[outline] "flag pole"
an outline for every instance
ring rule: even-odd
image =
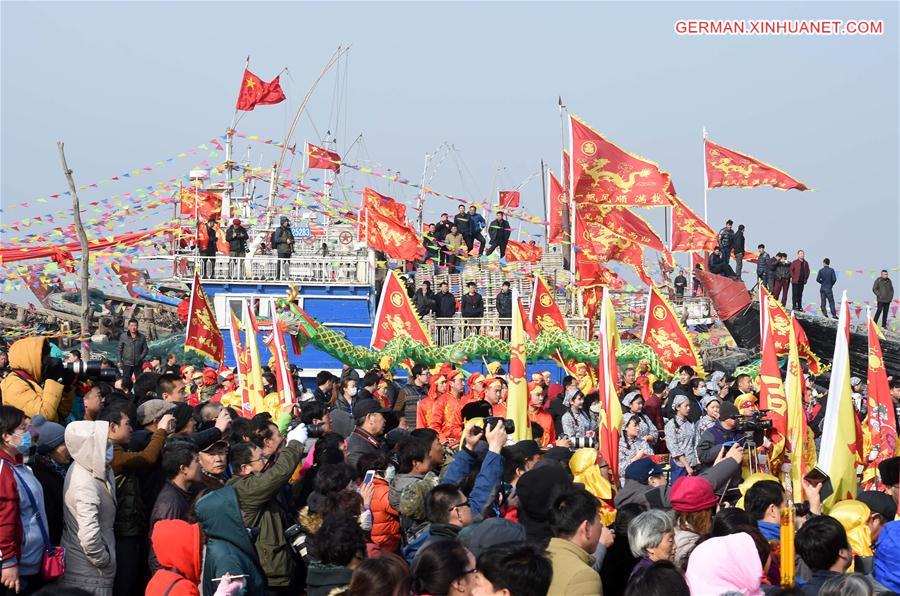
[[[549,209],[550,202],[547,192],[547,182],[544,162],[541,159],[541,172],[542,192],[544,200],[545,214],[545,221],[544,226],[545,230],[544,239],[544,253],[548,252],[549,244],[548,242],[549,238],[549,220],[550,216]]]
[[[704,223],[708,223],[708,211],[707,213],[708,206],[707,204],[708,180],[706,168],[706,156],[705,147],[707,136],[707,131],[705,127],[703,127],[703,178],[704,182],[703,186],[704,200]]]

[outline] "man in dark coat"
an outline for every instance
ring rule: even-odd
[[[509,223],[504,217],[504,213],[501,211],[497,213],[495,220],[490,223],[488,230],[490,245],[486,253],[488,255],[492,254],[495,249],[499,248],[500,258],[505,258],[507,244],[511,234],[511,228]]]
[[[436,318],[451,318],[455,314],[457,309],[455,297],[449,291],[448,283],[444,282],[440,284],[439,291],[434,298],[434,309]]]
[[[501,285],[501,290],[496,297],[496,309],[499,318],[512,318],[512,295],[509,282],[505,281]]]
[[[469,234],[466,238],[466,242],[470,252],[474,244],[475,239],[479,241],[479,257],[483,255],[486,247],[486,241],[482,233],[486,223],[482,215],[478,213],[476,206],[470,206],[468,215],[469,219]]]
[[[226,230],[226,240],[229,246],[230,268],[230,274],[232,278],[240,277],[242,270],[239,262],[234,259],[244,258],[249,249],[247,245],[249,238],[248,232],[242,225],[240,219],[235,218],[232,225]]]
[[[453,224],[449,220],[449,215],[446,213],[442,213],[439,222],[436,222],[433,236],[439,252],[439,264],[442,265],[446,264],[446,253],[444,244],[446,237],[450,232]]]
[[[798,250],[797,257],[790,265],[790,270],[792,305],[792,309],[798,311],[802,311],[802,296],[804,287],[808,280],[810,273],[809,265],[805,258],[805,254],[803,250]]]
[[[877,321],[880,314],[882,317],[882,327],[886,326],[888,312],[891,300],[893,300],[894,292],[893,286],[887,270],[882,270],[879,278],[875,280],[872,290],[875,295],[877,303],[877,309],[873,320]]]
[[[423,317],[434,311],[435,307],[435,295],[431,288],[431,283],[427,280],[422,282],[422,284],[413,296],[413,304],[416,308],[417,312],[420,317]]]
[[[758,249],[759,255],[757,263],[757,273],[758,283],[762,285],[771,292],[772,288],[769,265],[771,257],[766,251],[764,244],[759,244]]]
[[[138,330],[138,321],[132,318],[128,323],[127,332],[121,335],[118,351],[118,362],[123,374],[123,387],[126,383],[129,390],[132,384],[132,375],[140,375],[143,364],[149,350],[146,338]]]
[[[463,238],[470,252],[472,248],[472,245],[470,241],[471,229],[471,220],[468,214],[466,213],[464,205],[458,205],[458,213],[454,216],[453,223],[457,228],[458,233],[463,236]]]
[[[475,282],[468,282],[467,287],[468,292],[464,294],[461,300],[461,314],[463,318],[480,318],[484,316],[484,305],[482,296],[477,291],[477,286]]]
[[[727,220],[725,226],[718,232],[718,245],[724,258],[726,263],[728,263],[731,253],[733,245],[734,233],[733,228],[733,220]]]
[[[823,316],[827,317],[826,302],[830,305],[830,309],[832,317],[837,318],[833,292],[833,288],[836,283],[837,279],[834,269],[830,267],[830,259],[826,258],[823,261],[823,267],[818,271],[816,280],[820,285],[821,311]]]
[[[294,237],[290,225],[289,217],[283,216],[280,219],[280,225],[272,234],[270,240],[271,240],[272,250],[276,252],[279,262],[278,270],[279,278],[286,277],[289,265],[289,260],[293,254],[294,244]]]
[[[742,265],[745,252],[745,240],[744,233],[745,227],[742,223],[735,234],[732,240],[732,249],[735,259],[735,269],[737,278],[742,278]]]
[[[215,262],[214,258],[217,252],[217,243],[216,245],[218,227],[217,226],[215,213],[211,213],[208,217],[208,220],[201,226],[198,250],[202,258],[204,276],[210,278],[214,277],[214,268]]]
[[[724,276],[730,278],[734,278],[735,274],[729,263],[729,260],[727,256],[720,247],[716,247],[709,257],[708,265],[708,269],[711,273]]]

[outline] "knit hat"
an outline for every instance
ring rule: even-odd
[[[482,553],[496,546],[503,544],[524,542],[526,538],[525,528],[520,524],[504,518],[489,518],[476,525],[462,541],[476,558]]]
[[[349,437],[353,432],[356,426],[352,416],[348,412],[338,409],[334,409],[328,414],[331,424],[332,430],[345,438]]]
[[[675,482],[670,491],[670,503],[673,510],[687,513],[701,511],[715,506],[718,500],[713,491],[712,485],[704,478],[695,476],[683,476]]]
[[[733,403],[725,401],[721,404],[720,409],[720,420],[726,420],[730,418],[734,418],[739,417],[740,413],[737,407]]]
[[[64,442],[64,427],[57,423],[48,421],[42,416],[38,415],[33,418],[31,422],[32,428],[38,433],[37,442],[37,450],[39,454],[45,455],[53,450]]]

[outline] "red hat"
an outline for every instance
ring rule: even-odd
[[[711,485],[705,478],[693,476],[683,476],[677,480],[670,490],[670,503],[673,510],[687,513],[705,510],[714,507],[718,500]]]
[[[233,221],[234,226],[235,225],[239,225],[241,224],[241,220],[237,218],[236,217]]]
[[[548,388],[548,398],[552,400],[559,396],[559,395],[563,393],[563,386],[558,383],[552,383]]]

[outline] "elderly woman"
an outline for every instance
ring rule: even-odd
[[[687,418],[690,410],[690,398],[680,393],[673,399],[673,408],[675,412],[675,417],[669,420],[665,426],[666,445],[670,453],[671,471],[671,482],[673,483],[682,476],[693,474],[693,468],[698,462],[696,451],[696,445],[697,437],[694,426]]]
[[[622,428],[624,429],[627,422],[633,417],[637,419],[639,424],[639,435],[644,441],[650,445],[654,445],[658,439],[658,431],[650,417],[643,413],[644,403],[644,399],[638,391],[629,392],[621,401],[627,410],[623,415],[622,422]]]
[[[700,403],[704,413],[696,425],[698,436],[710,428],[712,428],[719,419],[721,400],[717,395],[707,395]]]
[[[654,509],[642,513],[633,519],[628,527],[628,536],[629,544],[632,554],[640,559],[632,570],[632,576],[641,570],[651,566],[654,562],[664,560],[673,561],[675,555],[674,536],[674,531],[671,517],[666,512]]]
[[[564,434],[571,438],[591,437],[595,436],[595,423],[592,417],[588,411],[584,409],[584,395],[580,390],[573,395],[569,410],[562,415],[561,420]]]

